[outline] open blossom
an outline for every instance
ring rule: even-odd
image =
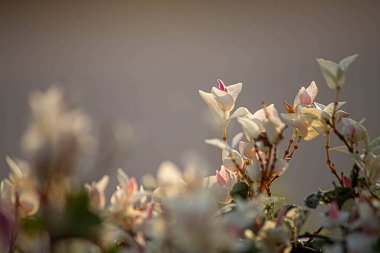
[[[298,92],[294,100],[293,107],[285,103],[285,106],[289,113],[287,114],[282,113],[281,117],[284,122],[293,128],[294,133],[301,137],[306,141],[311,140],[318,136],[320,134],[314,128],[318,128],[320,123],[318,117],[315,117],[315,115],[310,116],[307,112],[312,108],[315,108],[314,103],[316,97],[318,92],[318,89],[314,81],[312,81],[308,88],[302,87]]]
[[[286,108],[287,109],[289,113],[293,113],[297,110],[296,109],[298,106],[307,107],[313,106],[316,97],[318,93],[318,89],[316,84],[313,80],[308,87],[309,88],[301,87],[299,90],[297,94],[294,99],[293,106],[290,105],[286,103],[284,103]]]
[[[320,120],[313,115],[311,117],[308,112],[314,109],[308,108],[303,108],[297,107],[295,113],[281,114],[281,117],[284,122],[290,126],[291,126],[295,134],[296,134],[302,138],[307,141],[311,140],[321,134],[315,129],[319,129],[322,126]]]
[[[97,182],[93,182],[90,184],[85,184],[85,187],[88,192],[89,196],[89,200],[92,207],[97,210],[100,210],[104,208],[106,203],[105,194],[104,192],[107,185],[109,181],[109,176],[105,175]]]
[[[40,198],[37,191],[37,182],[33,175],[29,165],[27,162],[20,160],[14,160],[8,156],[6,159],[7,163],[11,170],[9,177],[3,180],[0,185],[0,205],[10,213],[15,213],[17,207],[17,212],[24,216],[27,215],[31,215],[35,214],[38,210],[40,202]]]
[[[218,87],[213,87],[210,93],[205,92],[200,90],[199,93],[202,98],[209,107],[212,113],[217,120],[222,122],[230,118],[230,113],[233,109],[235,105],[236,100],[242,89],[242,83],[232,84],[234,85],[225,86],[223,82],[218,78]]]
[[[84,113],[77,109],[70,108],[65,104],[62,90],[54,86],[43,92],[34,92],[30,97],[30,104],[32,115],[32,119],[26,132],[23,137],[23,149],[35,160],[33,165],[37,168],[36,173],[38,178],[41,182],[48,180],[56,174],[66,175],[70,173],[76,164],[78,158],[90,150],[94,141],[90,133],[90,120]]]
[[[247,114],[243,116],[238,118],[238,121],[242,127],[243,131],[245,134],[248,140],[257,141],[258,137],[265,133],[268,141],[272,144],[278,144],[282,137],[282,133],[285,128],[285,124],[281,120],[277,110],[273,104],[265,107],[257,111],[253,114]]]

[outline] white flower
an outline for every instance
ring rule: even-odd
[[[341,134],[343,135],[348,142],[353,143],[357,143],[364,139],[366,135],[366,131],[364,127],[361,122],[358,122],[350,118],[344,118],[343,117],[342,122],[343,125]]]
[[[318,89],[316,83],[313,81],[312,81],[309,86],[308,88],[302,87],[301,88],[298,92],[294,100],[294,102],[293,107],[295,108],[300,105],[305,106],[312,106],[317,95],[318,91]]]
[[[0,188],[0,203],[9,213],[13,213],[17,212],[23,216],[28,215],[33,215],[38,211],[40,203],[40,197],[37,190],[37,184],[36,180],[32,174],[28,163],[24,161],[20,160],[14,160],[9,157],[6,158],[7,163],[11,170],[10,177],[1,181]]]
[[[213,87],[210,93],[205,92],[200,90],[199,93],[202,98],[209,107],[212,113],[217,120],[223,122],[230,118],[230,113],[233,109],[235,105],[236,100],[242,89],[242,83],[239,83],[228,86],[225,86],[221,80],[218,79],[219,87]]]
[[[85,184],[85,187],[88,192],[90,204],[94,209],[99,210],[103,209],[104,208],[106,203],[105,194],[104,192],[107,185],[109,181],[109,176],[105,175],[97,182],[93,182],[90,184]]]
[[[245,134],[248,140],[257,140],[259,136],[265,133],[268,141],[272,144],[277,144],[282,138],[282,133],[285,128],[285,124],[281,120],[277,110],[273,104],[265,107],[257,111],[253,114],[248,114],[238,118],[238,121],[242,127],[243,131]]]

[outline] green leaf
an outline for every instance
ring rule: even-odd
[[[380,136],[372,140],[369,144],[369,150],[370,152],[374,152],[378,150],[380,150]]]
[[[354,54],[354,55],[349,56],[343,59],[339,62],[339,66],[342,70],[346,72],[348,68],[351,64],[358,56],[358,54]]]
[[[44,222],[42,218],[40,217],[34,216],[30,216],[32,217],[27,217],[22,219],[21,222],[21,227],[23,231],[24,232],[29,235],[32,236],[37,234],[43,231],[44,226]]]
[[[206,143],[210,145],[216,146],[217,147],[223,150],[226,149],[226,150],[230,150],[231,148],[223,141],[219,139],[206,139],[205,142]]]
[[[319,65],[323,76],[324,76],[326,83],[330,89],[334,89],[334,90],[338,88],[338,73],[339,65],[334,62],[320,58],[316,60],[317,61]]]
[[[307,206],[309,208],[313,209],[317,208],[320,202],[320,200],[322,196],[322,192],[321,191],[317,191],[319,192],[311,194],[305,199],[305,206]]]
[[[349,150],[348,150],[347,146],[343,145],[341,146],[339,146],[331,148],[330,151],[342,152],[343,153],[350,154]]]
[[[249,187],[246,183],[242,182],[237,182],[239,183],[234,184],[230,193],[231,197],[235,198],[238,197],[245,199],[248,197]]]

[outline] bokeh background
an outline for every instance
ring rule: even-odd
[[[63,88],[71,104],[81,107],[92,118],[94,135],[98,136],[102,145],[93,168],[82,173],[85,180],[95,180],[105,173],[114,175],[117,167],[122,167],[130,174],[139,177],[145,173],[154,172],[162,161],[169,159],[183,166],[187,159],[197,159],[212,172],[220,166],[220,150],[204,144],[204,139],[221,137],[221,133],[214,129],[210,123],[210,114],[198,94],[199,89],[209,91],[219,77],[227,84],[243,82],[244,88],[236,106],[246,106],[253,112],[261,107],[261,102],[274,103],[283,113],[282,101],[292,102],[299,88],[315,80],[319,86],[318,102],[328,103],[334,99],[334,93],[325,85],[315,58],[322,57],[337,61],[346,56],[357,52],[360,56],[350,69],[341,99],[350,102],[344,107],[356,119],[367,118],[366,125],[372,137],[380,135],[380,1],[269,1],[195,1],[131,1],[127,0],[113,1],[38,1],[0,0],[0,157],[10,154],[23,157],[20,142],[29,117],[28,94],[37,89],[45,90],[54,84]],[[286,196],[300,204],[308,192],[329,188],[332,179],[325,162],[324,139],[320,138],[312,143],[302,143],[287,173],[279,180],[274,190],[275,195]],[[339,171],[349,171],[348,163],[342,161],[343,155],[334,155]],[[0,177],[7,175],[8,169],[2,159]],[[237,132],[238,128],[234,123],[229,130]],[[112,188],[117,180],[111,179]]]

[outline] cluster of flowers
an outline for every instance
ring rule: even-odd
[[[336,100],[326,106],[315,102],[318,91],[315,81],[299,90],[292,105],[284,103],[287,113],[279,114],[274,105],[263,104],[261,109],[253,113],[243,106],[234,111],[235,103],[242,89],[242,83],[227,86],[220,80],[210,93],[198,91],[223,131],[223,138],[206,140],[207,143],[221,149],[221,167],[211,177],[194,165],[180,170],[173,162],[166,161],[161,164],[156,175],[144,175],[140,185],[122,169],[117,170],[117,187],[107,204],[105,191],[110,177],[106,174],[97,182],[82,185],[75,176],[75,168],[79,166],[95,142],[90,133],[89,119],[80,111],[67,106],[59,89],[54,86],[44,93],[36,92],[31,97],[32,120],[23,139],[23,146],[31,162],[9,157],[5,158],[11,172],[8,178],[2,180],[0,192],[0,252],[125,252],[195,252],[260,252],[264,253],[281,252],[380,252],[380,184],[380,156],[375,153],[380,150],[380,137],[370,140],[362,121],[355,121],[341,108],[345,103],[339,101],[340,91],[344,83],[347,69],[357,56],[348,57],[337,63],[322,59],[317,59],[328,87],[336,92]],[[319,136],[326,136],[326,166],[336,178],[332,189],[324,191],[320,190],[306,197],[304,206],[284,205],[284,200],[271,195],[271,184],[286,171],[301,141],[310,141]],[[311,210],[316,208],[319,204],[328,205],[327,212],[322,214],[321,227],[312,233],[303,233],[302,228]],[[330,151],[345,152],[353,161],[353,167],[348,174],[339,172],[330,158]],[[288,125],[293,132],[285,151],[280,153],[278,146]],[[242,131],[228,141],[228,124],[235,119],[241,126]],[[336,136],[344,145],[334,148],[330,147],[330,136]]]

